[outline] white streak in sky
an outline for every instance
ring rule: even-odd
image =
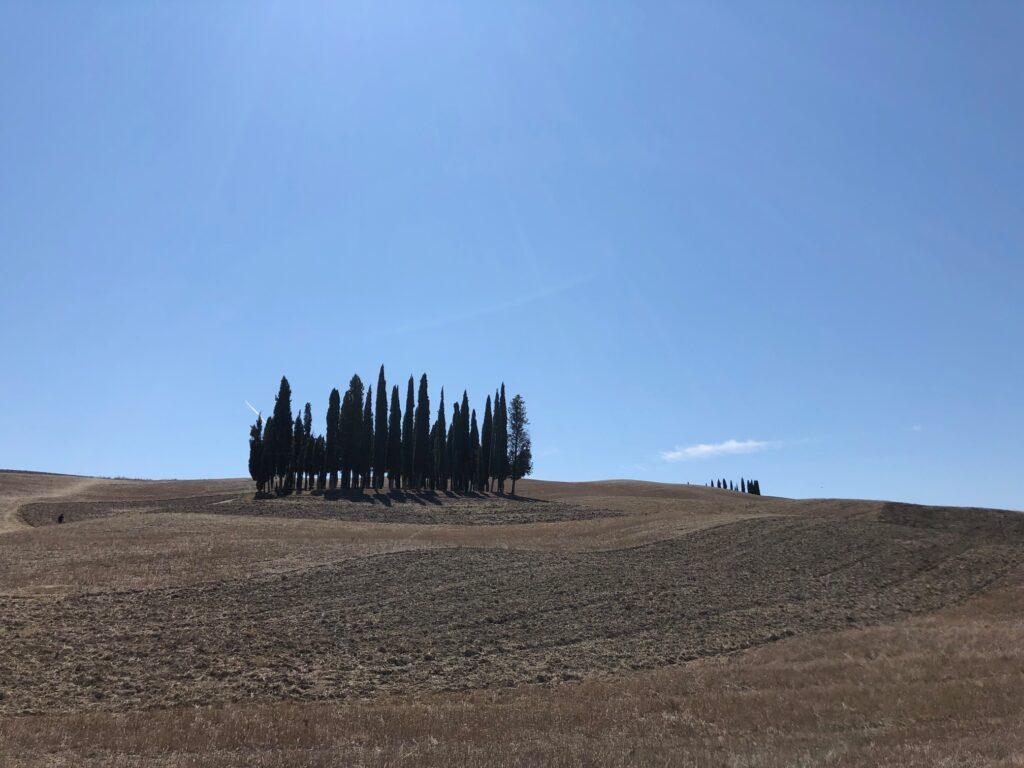
[[[754,453],[779,445],[773,442],[752,440],[740,441],[731,439],[717,444],[699,444],[687,447],[677,447],[673,450],[660,452],[662,459],[670,462],[709,458],[719,456]]]

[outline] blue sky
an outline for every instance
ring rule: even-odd
[[[329,390],[357,371],[371,384],[382,362],[392,383],[428,371],[433,395],[467,389],[476,408],[500,380],[524,395],[532,421],[538,478],[574,480],[624,477],[679,482],[755,476],[772,495],[884,498],[1022,509],[1024,283],[1024,6],[1018,3],[280,3],[4,3],[0,4],[0,247],[4,352],[0,375],[0,467],[147,477],[244,475],[250,401],[269,411],[282,372],[322,425]]]

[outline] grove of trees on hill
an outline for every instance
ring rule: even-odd
[[[311,403],[306,403],[301,414],[292,418],[290,385],[286,377],[282,377],[273,412],[264,422],[261,414],[250,428],[248,469],[260,492],[369,488],[382,489],[386,481],[389,489],[505,492],[506,481],[511,480],[511,494],[515,494],[515,481],[532,473],[532,449],[523,397],[516,394],[507,406],[504,383],[496,390],[493,401],[487,396],[481,424],[465,393],[452,406],[449,423],[443,388],[433,423],[426,374],[422,374],[417,388],[411,375],[407,383],[404,414],[397,384],[390,389],[390,406],[383,364],[377,379],[375,395],[373,386],[365,388],[359,375],[353,375],[344,394],[333,388],[329,396],[324,434],[318,435],[313,432]]]
[[[724,479],[715,479],[708,483],[708,487],[741,492],[756,495],[761,495],[760,485],[758,480],[747,480],[742,477],[738,485]]]

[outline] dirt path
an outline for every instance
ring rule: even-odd
[[[71,477],[62,477],[56,482],[49,482],[45,484],[34,482],[35,476],[27,475],[23,478],[16,478],[19,482],[7,482],[2,485],[3,490],[0,496],[0,535],[30,527],[21,520],[18,514],[19,509],[26,504],[42,501],[59,499],[78,495],[86,489],[104,481],[97,478]]]

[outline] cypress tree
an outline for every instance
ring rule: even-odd
[[[471,422],[468,454],[469,452],[469,470],[467,476],[467,481],[468,489],[478,489],[479,485],[477,479],[480,451],[480,437],[477,422],[475,408],[471,413]]]
[[[449,424],[449,429],[444,439],[444,455],[445,467],[451,477],[452,469],[456,464],[452,460],[452,447],[455,443],[455,424]],[[453,478],[452,488],[455,489],[455,482]]]
[[[489,478],[488,491],[491,491],[496,480],[498,466],[497,449],[497,430],[499,426],[497,413],[500,405],[500,397],[499,390],[496,388],[493,404],[493,411],[492,430],[490,450],[490,460],[488,468],[488,476]]]
[[[414,417],[414,379],[410,375],[407,387],[406,406],[403,423],[402,450],[402,466],[401,471],[403,488],[413,488],[415,438]]]
[[[315,477],[318,471],[314,458],[315,439],[312,433],[312,420],[311,405],[308,401],[304,406],[303,421],[303,438],[305,449],[303,454],[302,465],[303,471],[305,475],[305,487],[309,490],[313,489]]]
[[[388,464],[387,446],[389,434],[387,393],[384,366],[381,365],[377,383],[376,406],[374,433],[373,460],[374,486],[377,490],[383,488],[383,483]]]
[[[343,419],[343,444],[348,447],[349,457],[349,487],[354,488],[358,486],[359,476],[362,471],[362,457],[364,449],[363,434],[363,406],[364,386],[358,374],[354,374],[350,382],[349,390],[350,396],[349,410],[347,420]]]
[[[520,394],[513,397],[509,415],[508,461],[512,482],[511,492],[514,497],[516,480],[532,473],[532,449],[531,440],[528,428],[529,420],[526,414],[524,401]]]
[[[442,387],[440,395],[440,401],[437,417],[432,434],[432,446],[433,466],[432,489],[446,491],[449,471],[447,435],[444,408],[444,390]]]
[[[459,491],[464,493],[469,490],[472,479],[470,466],[471,462],[470,441],[470,412],[467,393],[464,389],[460,410],[460,420],[458,426],[457,441],[458,441],[460,461],[459,472],[460,484]]]
[[[263,425],[262,416],[258,415],[257,421],[250,427],[248,468],[250,476],[256,483],[258,492],[262,492],[263,488],[261,469],[261,465],[263,442]]]
[[[362,455],[364,451],[362,414],[363,402],[363,383],[357,373],[352,378],[342,401],[341,414],[341,451],[342,488],[356,487],[358,476],[362,471]]]
[[[315,441],[314,450],[314,460],[315,466],[319,467],[317,479],[317,488],[322,491],[325,490],[326,482],[326,442],[324,436],[317,436]]]
[[[292,438],[291,391],[287,378],[282,376],[278,394],[275,399],[275,404],[273,414],[273,430],[271,434],[273,446],[274,465],[273,472],[277,477],[279,490],[282,485],[289,486],[288,476],[291,457]]]
[[[449,440],[450,450],[450,468],[452,479],[452,491],[461,491],[462,473],[461,475],[462,461],[461,426],[462,415],[458,401],[453,404],[453,413]]]
[[[329,488],[333,490],[337,487],[337,473],[340,467],[341,447],[340,435],[341,415],[341,400],[339,390],[335,388],[330,392],[326,421],[326,428],[324,464],[324,470],[329,479]]]
[[[480,454],[478,459],[476,476],[477,489],[481,491],[489,490],[489,477],[492,437],[492,425],[491,400],[489,394],[486,401],[481,436]]]
[[[413,452],[413,472],[416,488],[423,488],[428,477],[431,462],[430,439],[430,411],[427,376],[424,372],[420,378],[415,415],[415,440]]]
[[[506,404],[505,387],[503,382],[500,388],[500,393],[497,398],[494,416],[494,436],[492,452],[492,473],[496,480],[498,493],[504,494],[504,480],[508,477],[509,465],[508,442],[508,413]]]
[[[430,440],[430,455],[431,455],[427,486],[429,490],[433,491],[437,489],[437,478],[434,472],[434,468],[437,464],[436,454],[438,438],[438,423],[435,421],[432,425],[429,438]]]
[[[291,467],[290,477],[293,478],[292,483],[292,488],[297,492],[302,491],[303,469],[303,462],[305,454],[305,435],[304,428],[301,416],[297,415],[294,422],[293,435]]]
[[[402,437],[401,433],[402,419],[398,386],[394,385],[392,389],[388,429],[387,455],[388,453],[387,469],[389,484],[389,489],[395,489],[399,487],[399,480],[401,472],[402,454]]]
[[[272,438],[274,434],[273,416],[269,416],[265,423],[264,429],[260,463],[260,475],[263,487],[265,491],[273,491],[272,483],[276,461],[275,456],[275,446]]]
[[[372,386],[367,389],[364,409],[361,420],[362,430],[361,471],[362,476],[361,487],[366,488],[370,486],[370,477],[374,461],[373,452],[375,442],[374,437],[373,390]]]
[[[354,459],[354,451],[352,447],[352,392],[350,387],[342,396],[339,426],[339,460],[340,488],[345,489],[350,488],[351,470]]]

